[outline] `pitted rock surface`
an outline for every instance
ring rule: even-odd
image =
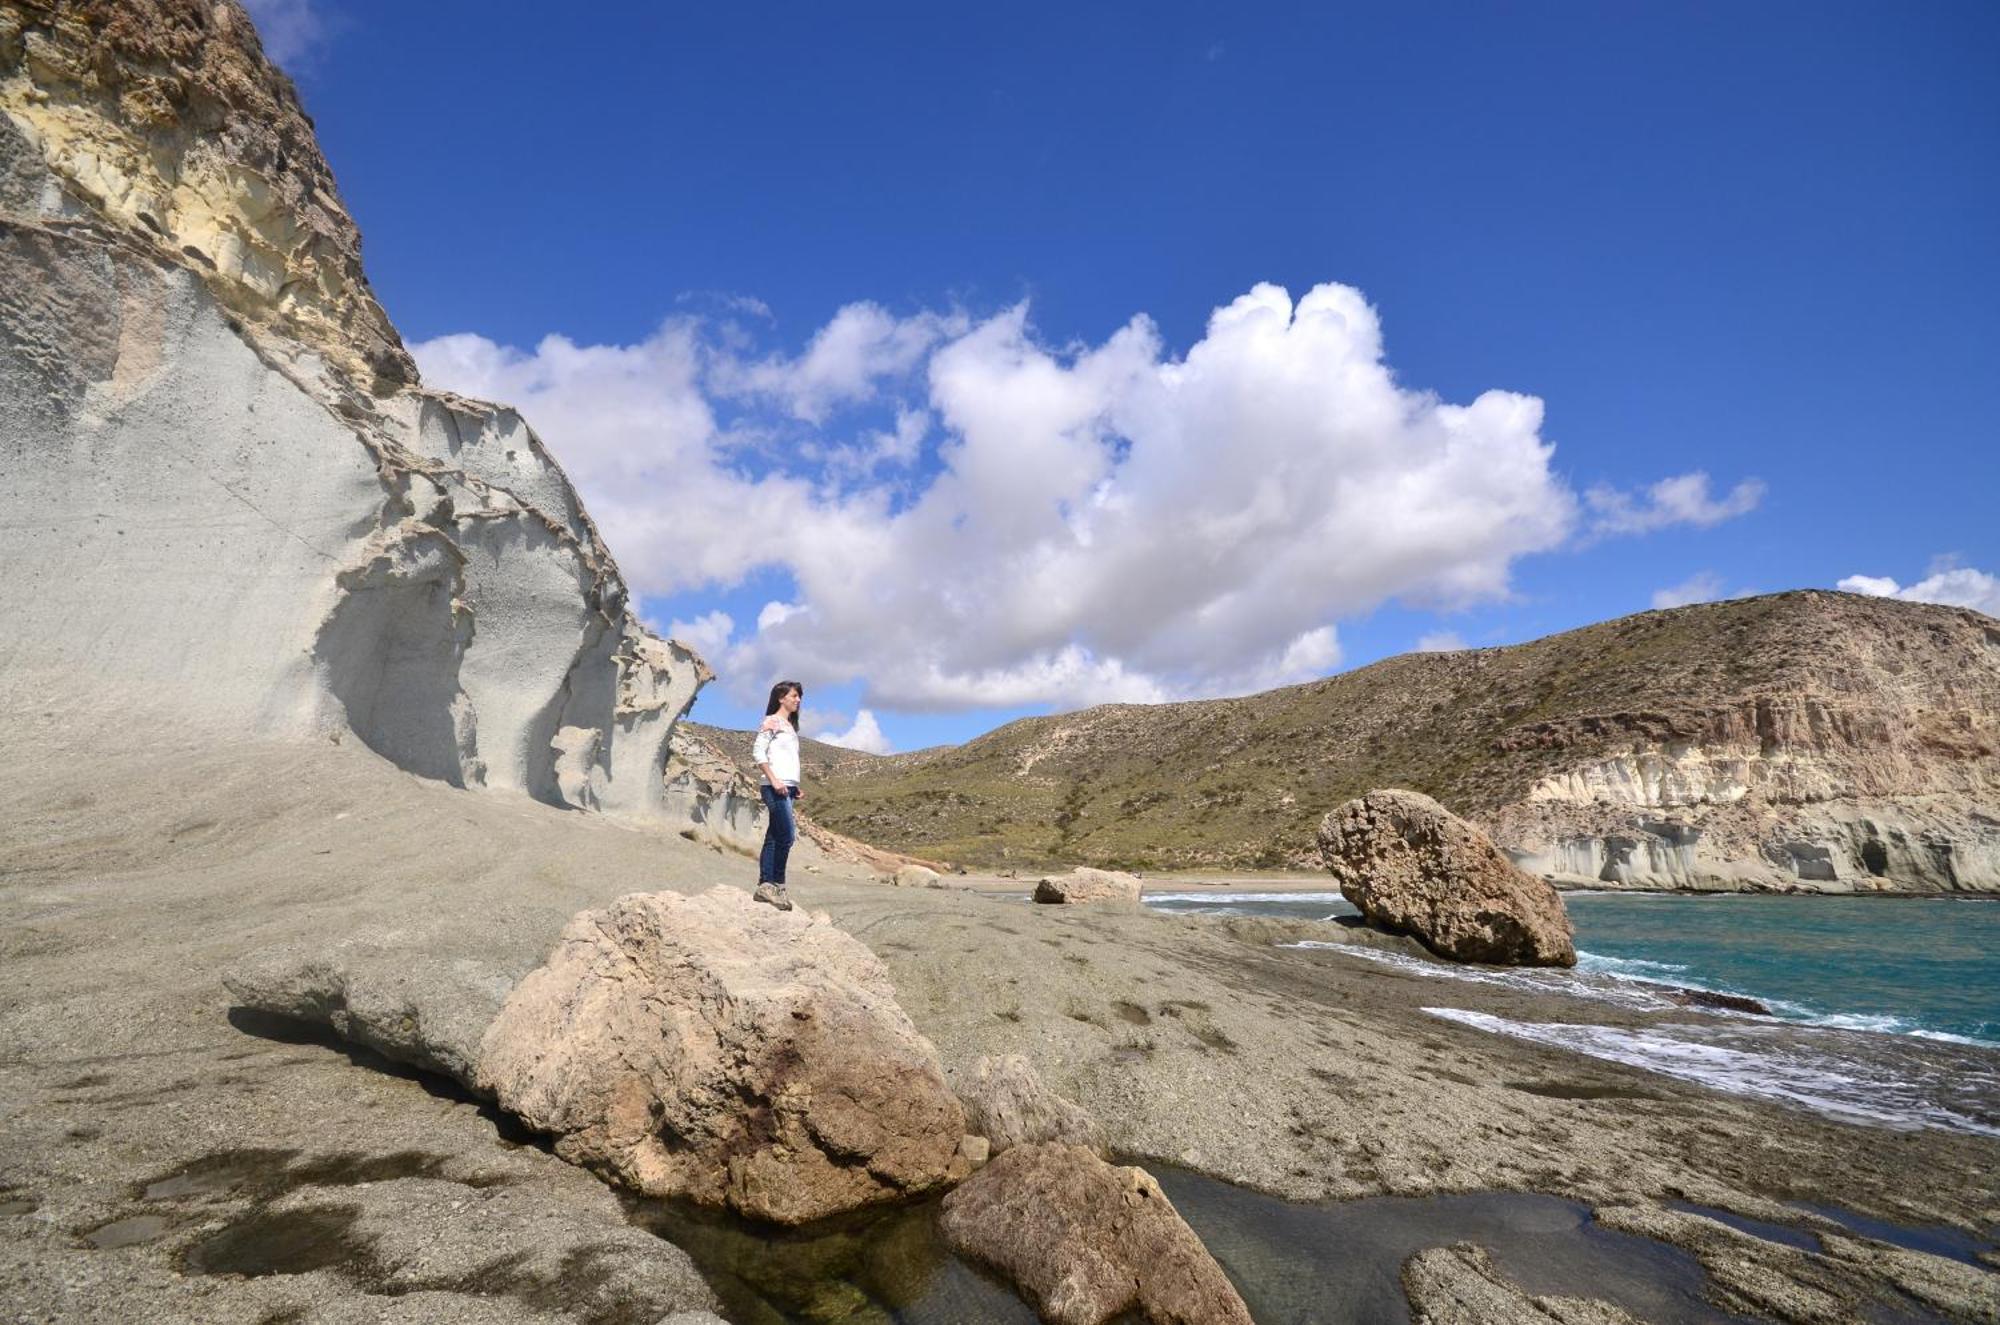
[[[1151,1325],[1250,1325],[1251,1317],[1235,1287],[1149,1174],[1136,1167],[1114,1167],[1080,1145],[1038,1144],[1009,1148],[944,1200],[940,1225],[948,1244],[960,1254],[989,1265],[1014,1282],[1046,1321],[1058,1325],[1097,1325],[1134,1309]]]
[[[1574,966],[1573,931],[1560,896],[1550,883],[1527,875],[1511,863],[1482,831],[1418,792],[1391,790],[1373,792],[1344,804],[1324,817],[1318,835],[1322,857],[1345,897],[1377,925],[1414,935],[1437,954],[1461,961],[1507,964]]]
[[[680,1197],[791,1225],[936,1188],[965,1175],[963,1114],[932,1048],[897,1005],[885,968],[861,943],[819,918],[757,906],[741,891],[721,886],[701,895],[635,894],[571,920],[548,963],[517,985],[483,1040],[478,1083],[524,1122],[556,1136],[557,1153],[649,1195]]]
[[[1103,1148],[1097,1125],[1083,1108],[1046,1087],[1024,1055],[982,1056],[958,1084],[958,1095],[965,1108],[969,1130],[987,1138],[995,1155],[1020,1144],[1056,1142],[1084,1146],[1099,1152]]]
[[[1514,1325],[1638,1325],[1637,1319],[1611,1303],[1592,1299],[1532,1297],[1498,1272],[1488,1251],[1474,1244],[1462,1243],[1423,1251],[1405,1262],[1401,1277],[1414,1325],[1484,1325],[1504,1321]]]

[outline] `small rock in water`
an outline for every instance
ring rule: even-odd
[[[1010,1148],[946,1197],[939,1226],[952,1249],[998,1270],[1020,1287],[1044,1320],[1064,1325],[1098,1325],[1131,1310],[1157,1325],[1252,1325],[1249,1311],[1225,1274],[1155,1181],[1141,1168],[1112,1166],[1082,1146],[1031,1144]]]
[[[1734,1011],[1767,1016],[1772,1015],[1771,1010],[1765,1003],[1747,996],[1688,987],[1672,986],[1667,996],[1674,1002],[1683,1006]]]

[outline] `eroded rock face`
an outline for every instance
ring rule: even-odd
[[[955,1084],[966,1113],[968,1129],[988,1139],[993,1155],[1022,1144],[1063,1143],[1101,1151],[1103,1145],[1094,1121],[1081,1107],[1046,1087],[1024,1055],[1013,1054],[981,1057],[969,1073]]]
[[[734,759],[682,724],[678,724],[670,740],[665,775],[668,816],[686,822],[697,836],[748,852],[757,851],[765,831],[764,814],[756,783],[742,772]]]
[[[638,893],[571,921],[548,963],[517,985],[482,1040],[477,1081],[507,1109],[555,1138],[558,1153],[646,1194],[686,1198],[787,1225],[926,1191],[964,1176],[964,1119],[932,1048],[898,1007],[886,971],[865,946],[822,920],[754,905],[741,891],[720,886],[698,897]]]
[[[1115,1168],[1084,1147],[1058,1144],[1015,1145],[945,1198],[939,1225],[954,1251],[992,1267],[1014,1282],[1046,1321],[1061,1325],[1095,1325],[1133,1309],[1154,1325],[1250,1325],[1250,1314],[1232,1284],[1150,1175],[1135,1167]]]
[[[1438,954],[1458,960],[1490,963],[1573,966],[1576,960],[1570,923],[1559,895],[1548,882],[1526,875],[1509,861],[1483,832],[1419,793],[1395,790],[1371,792],[1327,814],[1317,835],[1323,859],[1347,899],[1378,925],[1415,936]]]
[[[344,208],[289,79],[264,59],[253,25],[239,5],[201,0],[59,0],[0,5],[0,65],[14,71],[0,81],[0,110],[26,129],[51,173],[78,202],[200,272],[220,301],[240,315],[270,320],[283,333],[340,359],[358,381],[386,392],[416,381],[416,370],[361,274],[359,233]]]
[[[622,576],[562,470],[515,411],[426,389],[361,274],[360,243],[288,80],[264,59],[247,15],[231,0],[0,0],[0,469],[10,480],[0,498],[1,711],[75,705],[79,722],[115,712],[125,734],[164,719],[178,732],[360,742],[405,770],[465,787],[491,787],[581,808],[659,820],[669,814],[663,775],[668,733],[710,674],[690,649],[654,637],[636,620]]]
[[[1139,902],[1141,894],[1141,881],[1135,876],[1126,872],[1080,867],[1065,875],[1043,877],[1038,882],[1032,899],[1039,903],[1064,904],[1106,902]]]

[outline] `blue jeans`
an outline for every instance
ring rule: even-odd
[[[785,883],[786,862],[798,834],[792,799],[787,795],[781,795],[767,784],[759,787],[767,813],[767,831],[760,855],[760,883],[768,882],[783,887]]]

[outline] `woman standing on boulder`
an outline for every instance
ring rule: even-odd
[[[761,774],[760,793],[767,812],[767,831],[760,856],[760,879],[753,897],[787,911],[793,908],[786,887],[786,861],[797,834],[794,803],[800,796],[800,748],[797,730],[804,687],[797,681],[780,681],[771,689],[765,716],[753,744],[753,760]]]

